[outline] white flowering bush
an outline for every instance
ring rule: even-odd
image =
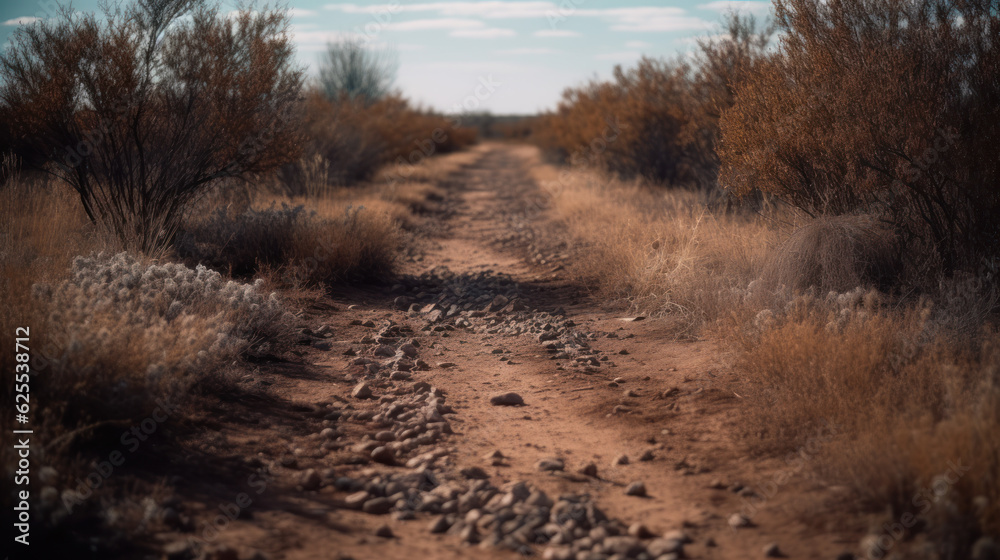
[[[84,389],[87,398],[107,401],[115,406],[144,403],[150,392],[161,395],[186,390],[193,384],[217,371],[225,362],[248,352],[264,350],[280,335],[286,312],[276,295],[261,292],[261,281],[247,284],[225,279],[222,275],[203,266],[192,269],[178,263],[147,264],[126,253],[112,255],[100,254],[74,259],[70,278],[57,285],[35,284],[32,295],[47,309],[46,328],[59,347],[53,361],[54,375],[63,375],[61,387]]]

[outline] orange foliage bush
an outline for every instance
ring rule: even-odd
[[[738,88],[734,107],[722,116],[722,182],[739,194],[761,188],[813,214],[874,213],[897,229],[904,245],[918,249],[913,255],[932,255],[927,264],[949,271],[966,266],[996,272],[1000,231],[996,218],[1000,211],[1000,162],[995,153],[995,140],[1000,132],[1000,18],[997,1],[901,0],[779,0],[775,2],[778,24],[784,34],[779,52]]]
[[[542,116],[532,124],[534,141],[553,158],[576,166],[588,164],[629,177],[640,176],[659,183],[715,189],[718,164],[716,149],[719,114],[732,104],[734,88],[762,59],[771,34],[770,28],[759,30],[754,19],[732,16],[726,21],[727,37],[720,39],[702,41],[694,65],[678,60],[660,60],[644,57],[631,69],[614,68],[614,81],[593,81],[581,87],[567,89],[556,111]]]

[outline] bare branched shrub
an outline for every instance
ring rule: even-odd
[[[321,56],[319,66],[319,83],[324,94],[331,101],[349,100],[369,104],[377,101],[389,95],[398,69],[398,59],[396,53],[389,49],[373,49],[362,39],[346,39],[342,41],[328,43],[326,52]]]
[[[248,8],[229,18],[198,0],[142,0],[126,7],[109,5],[103,19],[93,14],[79,15],[64,7],[60,17],[20,27],[0,60],[0,99],[11,116],[11,125],[23,151],[39,154],[49,172],[74,187],[89,217],[114,233],[126,246],[149,252],[168,244],[181,210],[199,191],[217,180],[265,171],[294,158],[299,140],[293,106],[301,87],[301,72],[292,67],[293,50],[287,32],[287,17],[282,10],[254,11]]]
[[[780,51],[737,90],[736,106],[722,116],[722,183],[740,194],[756,188],[775,194],[812,214],[873,213],[890,222],[917,258],[948,271],[963,267],[996,269],[998,236],[1000,161],[993,155],[1000,124],[1000,54],[998,3],[994,1],[845,0],[834,2],[814,0],[779,0],[775,3],[777,23],[783,34]]]

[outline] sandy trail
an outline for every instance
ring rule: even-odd
[[[525,239],[558,246],[544,194],[530,178],[529,166],[537,164],[530,149],[498,144],[478,148],[479,159],[440,181],[448,211],[427,219],[440,220],[439,234],[423,241],[423,260],[405,264],[398,286],[341,292],[306,314],[303,325],[332,327],[331,349],[306,348],[302,364],[264,364],[259,373],[270,382],[275,402],[247,407],[247,422],[221,421],[214,437],[235,456],[251,457],[237,473],[200,488],[206,497],[188,505],[196,536],[216,512],[214,503],[245,488],[243,473],[266,467],[270,485],[248,509],[252,515],[229,523],[205,548],[230,547],[249,558],[258,550],[270,558],[514,558],[518,553],[501,548],[464,544],[457,535],[429,533],[432,515],[419,512],[409,521],[392,514],[372,515],[343,507],[349,492],[330,482],[344,475],[358,479],[410,470],[406,467],[348,460],[347,448],[378,430],[361,422],[341,423],[343,449],[322,450],[320,431],[332,423],[315,412],[334,406],[376,410],[378,402],[353,399],[350,391],[364,376],[351,353],[368,357],[379,345],[362,343],[376,329],[363,323],[407,327],[429,369],[413,371],[411,381],[424,381],[441,390],[455,413],[446,415],[454,432],[436,445],[448,453],[443,466],[450,473],[469,467],[482,467],[493,487],[523,480],[552,496],[587,493],[607,515],[629,525],[638,521],[657,534],[681,528],[693,539],[683,551],[690,558],[762,558],[764,546],[774,542],[790,558],[833,558],[856,542],[854,528],[836,526],[820,511],[806,509],[829,498],[831,491],[792,472],[781,485],[767,483],[794,468],[782,461],[748,459],[733,436],[739,399],[724,387],[731,370],[713,341],[675,342],[653,321],[625,321],[623,315],[607,312],[584,291],[561,278],[558,262],[532,263]],[[581,366],[572,358],[557,358],[531,333],[490,332],[489,314],[481,328],[428,329],[427,314],[400,308],[400,293],[420,307],[437,296],[437,280],[464,293],[490,290],[496,280],[530,310],[564,318],[585,341],[597,366]],[[511,391],[523,396],[525,407],[491,406],[489,395]],[[298,488],[308,468],[325,473],[322,487],[308,492]],[[552,457],[565,461],[565,473],[539,472],[536,462]],[[733,512],[751,512],[752,527],[733,530],[727,522]],[[624,495],[626,485],[642,480],[650,494],[644,498]],[[587,462],[597,465],[597,478],[575,474]],[[485,456],[498,449],[507,459],[495,467]],[[395,538],[377,538],[375,530],[388,524]],[[741,496],[728,488],[739,482],[751,488]],[[376,396],[391,394],[392,382],[375,388]],[[530,317],[506,324],[510,329],[531,322]],[[622,453],[630,458],[628,464],[612,464]],[[541,555],[546,545],[534,545],[531,552]]]

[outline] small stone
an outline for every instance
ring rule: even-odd
[[[376,536],[381,538],[390,539],[395,536],[391,528],[387,525],[381,525],[375,532]]]
[[[395,452],[387,446],[379,446],[372,450],[371,455],[372,460],[376,461],[376,462],[388,465],[394,465],[396,461]]]
[[[324,429],[320,432],[320,436],[324,438],[329,440],[336,439],[339,434],[334,428],[329,427]]]
[[[348,509],[361,509],[364,503],[369,500],[371,496],[367,491],[362,490],[346,496],[343,502]]]
[[[396,353],[395,349],[391,346],[383,344],[377,347],[374,353],[375,356],[380,357],[393,357]]]
[[[676,540],[682,543],[689,543],[693,542],[691,538],[687,533],[682,530],[673,530],[665,533],[662,538],[672,540]]]
[[[391,442],[397,440],[395,435],[392,431],[386,430],[385,431],[381,431],[375,434],[375,440],[382,442]]]
[[[783,556],[778,545],[775,543],[771,543],[764,546],[763,551],[764,556],[770,558],[775,558]]]
[[[388,513],[396,503],[392,500],[384,497],[378,497],[367,500],[363,505],[362,510],[363,512],[374,515],[382,515]]]
[[[564,461],[557,458],[542,459],[535,465],[538,470],[543,472],[560,471],[564,470]]]
[[[650,538],[654,535],[643,523],[636,522],[629,526],[627,533],[632,536],[641,539],[645,539]]]
[[[628,485],[625,491],[625,494],[631,496],[643,497],[647,496],[647,491],[645,485],[642,481],[637,481]]]
[[[447,369],[452,368],[457,366],[457,364],[453,362],[439,362],[436,366],[443,369]]]
[[[373,393],[370,385],[366,382],[362,382],[356,385],[352,391],[352,397],[359,399],[369,399],[373,397]]]
[[[598,469],[595,463],[591,462],[586,465],[578,470],[579,473],[592,478],[597,478],[598,473]]]
[[[624,454],[620,454],[613,460],[613,465],[629,465],[630,461],[628,456]]]
[[[322,340],[319,340],[311,342],[313,347],[319,350],[328,351],[332,349],[333,345],[330,341]]]
[[[639,460],[641,462],[648,462],[654,460],[655,456],[653,450],[650,449],[645,451],[640,457]]]
[[[433,534],[438,534],[445,533],[452,525],[449,521],[447,515],[441,515],[431,522],[429,526],[429,531]]]
[[[311,468],[301,473],[299,480],[299,484],[305,492],[319,489],[322,483],[322,479],[319,473],[315,469]]]
[[[651,557],[658,558],[667,555],[673,554],[677,555],[683,551],[683,543],[674,539],[660,538],[652,541],[647,544],[647,550]]]
[[[524,405],[523,397],[516,393],[510,392],[508,393],[497,394],[490,397],[490,404],[497,406],[520,406]]]
[[[750,525],[749,519],[745,516],[738,513],[734,513],[727,519],[728,523],[731,528],[736,529],[746,527]]]
[[[488,479],[489,475],[481,467],[475,466],[464,468],[460,471],[463,477],[468,479],[477,480]]]

